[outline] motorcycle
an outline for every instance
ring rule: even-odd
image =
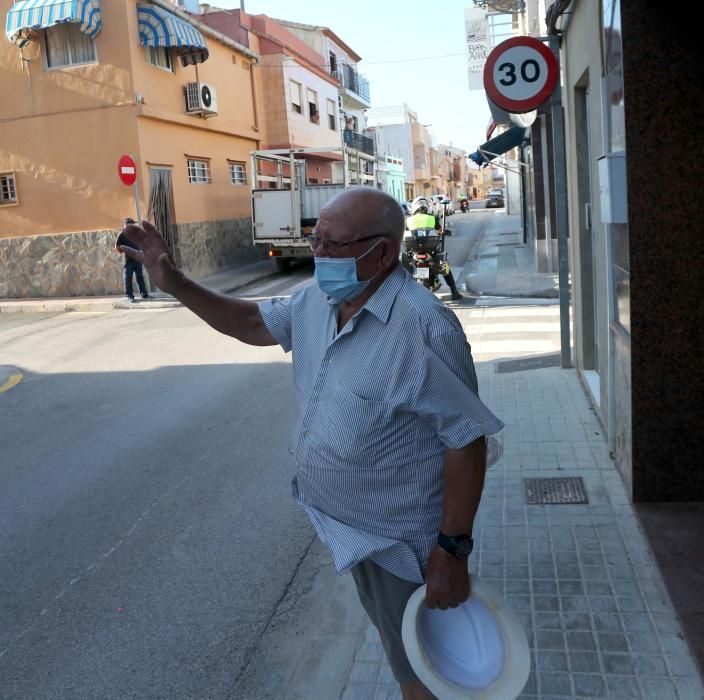
[[[434,292],[441,287],[440,275],[447,273],[447,254],[444,249],[444,236],[439,235],[438,231],[434,229],[420,229],[406,232],[404,238],[405,249],[401,255],[402,264],[412,275],[415,280]],[[449,235],[447,231],[445,235]]]
[[[466,213],[469,209],[468,202],[466,199],[464,199],[460,201],[460,209],[462,213]]]

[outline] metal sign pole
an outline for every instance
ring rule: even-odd
[[[139,195],[136,180],[133,185],[133,192],[134,196],[135,206],[137,217],[137,222],[140,226],[142,221],[141,210],[139,199]]]

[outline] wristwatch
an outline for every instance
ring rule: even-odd
[[[467,560],[473,549],[473,539],[467,535],[450,536],[446,535],[442,532],[439,532],[437,540],[438,545],[444,549],[458,560]]]

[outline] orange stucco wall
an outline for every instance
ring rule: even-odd
[[[246,187],[229,185],[227,158],[248,162],[248,153],[260,139],[252,97],[252,71],[242,67],[252,59],[206,35],[210,58],[198,67],[198,79],[216,87],[219,115],[206,119],[185,115],[183,85],[197,79],[195,66],[182,67],[179,60],[173,74],[147,64],[138,36],[136,0],[111,0],[102,2],[103,29],[95,39],[98,63],[48,71],[44,70],[42,41],[34,42],[24,49],[25,57],[31,59],[28,70],[21,67],[18,48],[0,36],[0,172],[15,172],[19,204],[0,207],[0,238],[40,234],[115,229],[125,215],[134,215],[132,190],[122,185],[117,176],[117,159],[125,152],[134,156],[140,168],[140,196],[144,216],[148,191],[148,163],[172,165],[177,223],[250,216]],[[192,185],[187,182],[186,154],[211,158],[213,185]],[[3,23],[14,0],[0,0],[0,19]],[[143,97],[143,104],[134,102],[136,93]]]
[[[96,37],[96,50],[99,63],[51,71],[44,70],[42,42],[36,41],[24,48],[23,55],[31,61],[23,71],[17,47],[0,37],[0,152],[0,172],[15,172],[19,205],[0,207],[0,238],[47,233],[96,230],[116,227],[124,214],[133,210],[131,190],[119,184],[117,177],[117,160],[122,153],[137,153],[137,133],[132,104],[132,82],[129,66],[129,53],[121,42],[109,38],[126,32],[126,11],[123,3],[103,3],[103,23],[111,28],[110,36],[104,31]],[[13,4],[12,0],[0,0],[0,18],[3,22]]]
[[[117,162],[121,154],[136,151],[136,127],[127,107],[95,110],[82,114],[78,125],[74,114],[66,113],[47,118],[29,119],[3,124],[0,139],[0,171],[15,171],[19,205],[0,207],[0,238],[42,234],[100,230],[117,228],[124,216],[134,216],[132,189],[119,184],[117,173]]]
[[[225,134],[203,130],[194,134],[191,128],[150,119],[141,119],[139,128],[143,171],[146,181],[149,165],[171,166],[176,220],[179,223],[250,217],[250,185],[232,185],[229,178],[228,160],[244,162],[249,176],[249,152],[253,146],[251,142]],[[197,184],[188,182],[187,162],[188,156],[210,160],[212,184]]]

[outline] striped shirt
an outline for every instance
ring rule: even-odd
[[[337,329],[338,307],[314,282],[299,289],[289,298],[275,298],[260,303],[259,309],[267,329],[285,351],[292,351],[296,416],[294,439],[296,475],[293,481],[293,497],[304,507],[322,541],[329,546],[339,574],[368,558],[402,579],[422,583],[426,563],[441,523],[444,449],[460,449],[480,437],[499,431],[504,425],[478,399],[476,375],[468,341],[455,314],[398,266],[339,333]]]

